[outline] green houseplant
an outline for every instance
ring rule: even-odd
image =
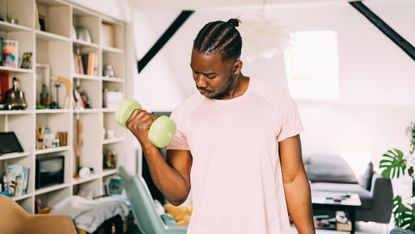
[[[389,150],[383,154],[379,167],[382,171],[381,173],[384,178],[391,179],[396,179],[401,178],[404,176],[409,176],[412,180],[412,195],[410,198],[406,199],[398,195],[393,198],[393,207],[392,211],[395,224],[396,227],[408,230],[415,230],[415,176],[414,171],[415,161],[415,157],[414,153],[415,149],[415,122],[411,122],[410,126],[407,129],[407,133],[410,138],[410,145],[409,154],[405,155],[401,150],[396,148]]]

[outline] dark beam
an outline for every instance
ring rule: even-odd
[[[184,23],[190,16],[190,15],[194,13],[194,11],[182,11],[180,14],[174,21],[167,29],[146,54],[137,63],[138,72],[140,73],[144,68],[161,49]]]
[[[360,1],[353,1],[349,2],[352,6],[362,14],[373,24],[380,30],[398,46],[409,56],[414,60],[415,60],[415,47],[405,39],[392,28],[378,16],[365,5]]]

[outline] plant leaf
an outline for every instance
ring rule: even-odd
[[[406,161],[404,157],[403,153],[401,150],[394,148],[396,149],[389,150],[385,153],[383,154],[383,158],[380,162],[379,168],[383,170],[382,171],[381,173],[383,177],[388,179],[399,178],[401,174],[405,176],[406,165]]]
[[[399,196],[397,196],[393,198],[393,206],[392,211],[394,219],[395,225],[397,227],[402,227],[404,221],[403,219],[403,215],[405,212],[407,208],[403,205],[402,200],[403,199]]]
[[[407,130],[407,133],[409,133],[410,139],[410,154],[413,154],[415,150],[415,122],[411,122],[411,123]]]
[[[408,206],[405,206],[405,211],[402,213],[401,218],[402,222],[400,227],[405,228],[403,229],[415,230],[415,204],[412,204]]]

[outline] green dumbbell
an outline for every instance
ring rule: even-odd
[[[160,116],[151,124],[148,135],[150,141],[159,148],[163,148],[167,146],[170,142],[174,136],[176,131],[176,126],[173,120],[166,116]],[[134,111],[138,109],[142,109],[140,103],[132,99],[124,99],[119,105],[115,113],[115,118],[119,125],[127,129],[127,123],[129,118]]]

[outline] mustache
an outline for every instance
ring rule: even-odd
[[[213,91],[205,89],[197,87],[198,90],[201,91],[208,93],[211,93]]]

